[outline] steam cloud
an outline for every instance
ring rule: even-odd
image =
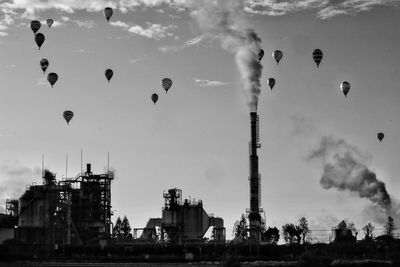
[[[10,199],[19,198],[22,194],[26,188],[26,185],[30,184],[34,181],[41,177],[41,169],[37,167],[37,168],[32,169],[28,167],[22,166],[18,164],[4,164],[0,166],[0,212],[4,212],[6,199]]]
[[[238,68],[246,95],[249,107],[251,111],[257,111],[257,104],[261,86],[260,81],[262,70],[262,66],[258,58],[258,54],[261,48],[261,40],[255,32],[247,24],[244,18],[243,9],[243,1],[237,0],[228,1],[212,0],[197,0],[192,2],[192,9],[191,16],[196,20],[203,33],[207,36],[217,37],[221,40],[222,48],[234,54],[236,64]]]
[[[388,218],[386,216],[400,217],[399,210],[399,206],[396,200],[392,200],[386,189],[385,184],[377,178],[375,173],[368,169],[366,165],[369,161],[369,157],[361,153],[356,147],[349,144],[342,139],[337,140],[332,137],[323,137],[318,148],[312,151],[309,157],[311,159],[322,159],[324,164],[323,173],[320,182],[321,186],[325,189],[335,188],[342,191],[350,191],[358,193],[360,197],[369,199],[372,204],[367,214],[377,221],[381,222]]]

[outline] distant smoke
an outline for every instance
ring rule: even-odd
[[[323,137],[317,149],[313,150],[309,157],[311,159],[317,158],[323,160],[324,166],[323,173],[320,182],[321,186],[325,189],[335,188],[342,191],[350,191],[358,193],[360,197],[369,199],[373,203],[373,207],[370,211],[370,215],[374,217],[377,221],[381,221],[380,217],[394,216],[398,216],[398,206],[392,200],[385,187],[385,183],[376,178],[376,174],[370,170],[366,165],[370,157],[361,153],[355,146],[350,145],[342,139],[337,140],[332,137]]]
[[[222,47],[226,50],[235,55],[235,59],[242,81],[251,111],[257,111],[257,104],[261,86],[260,81],[262,66],[258,58],[258,54],[261,48],[261,40],[255,32],[247,24],[244,18],[243,9],[243,1],[237,0],[228,1],[212,0],[198,0],[193,2],[191,15],[197,22],[205,35],[218,37],[221,41]]]
[[[19,198],[26,189],[26,186],[39,179],[41,179],[41,169],[37,167],[38,168],[31,168],[23,166],[16,164],[4,164],[0,166],[0,212],[4,212],[6,199],[10,199]]]

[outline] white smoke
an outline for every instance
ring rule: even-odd
[[[202,32],[207,36],[219,38],[224,49],[234,54],[236,64],[238,68],[246,95],[249,107],[253,112],[257,111],[257,104],[261,86],[260,81],[262,70],[262,66],[258,58],[261,47],[261,40],[255,32],[249,26],[246,21],[243,11],[243,1],[237,0],[197,0],[192,2],[191,7],[192,8],[191,15],[197,22]]]
[[[325,189],[335,188],[341,191],[349,191],[358,193],[359,197],[369,199],[371,203],[364,214],[369,216],[370,219],[380,223],[386,220],[388,216],[400,219],[400,207],[397,200],[393,199],[389,194],[386,189],[385,183],[378,179],[375,173],[367,167],[370,157],[360,152],[356,147],[349,144],[343,139],[338,140],[331,137],[323,137],[318,147],[312,151],[309,157],[311,159],[323,159],[323,173],[320,180],[321,186]]]
[[[0,166],[0,212],[5,212],[5,207],[6,199],[16,199],[20,197],[26,189],[26,186],[30,184],[38,179],[41,179],[41,170],[39,167],[33,168],[22,166],[17,163],[5,163]]]

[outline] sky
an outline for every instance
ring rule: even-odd
[[[161,216],[163,191],[176,187],[182,189],[184,198],[202,199],[205,211],[224,219],[228,240],[231,236],[233,224],[249,206],[249,177],[248,147],[250,128],[248,98],[234,49],[226,46],[224,33],[203,26],[228,12],[233,26],[254,31],[260,39],[265,55],[261,61],[262,71],[258,110],[260,125],[259,167],[261,175],[261,206],[265,212],[266,225],[280,227],[287,222],[296,223],[301,216],[308,218],[311,229],[330,229],[344,219],[354,222],[359,229],[371,220],[381,230],[382,220],[368,212],[381,207],[374,197],[363,196],[357,186],[345,187],[356,179],[360,170],[367,169],[376,175],[375,182],[383,182],[396,208],[400,190],[398,159],[400,155],[400,104],[400,51],[400,33],[395,26],[400,24],[400,6],[398,0],[298,0],[290,1],[268,0],[225,1],[207,0],[121,0],[115,1],[83,0],[9,0],[0,2],[0,202],[3,212],[6,198],[18,198],[29,183],[41,183],[40,172],[44,154],[45,167],[56,173],[59,180],[66,176],[66,157],[68,153],[68,177],[75,177],[81,170],[81,148],[83,152],[83,165],[91,163],[94,174],[107,172],[107,153],[116,177],[112,184],[113,222],[119,216],[127,216],[133,228],[144,227],[149,218]],[[336,166],[344,154],[357,162],[356,168],[343,175],[343,165],[330,177],[326,172],[327,163]],[[31,20],[41,20],[45,41],[39,51],[29,24]],[[318,47],[325,54],[318,69],[313,61],[312,53]],[[52,89],[46,78],[48,72],[57,72],[59,78]],[[170,77],[174,83],[167,94],[161,86],[161,79]],[[338,185],[326,186],[323,177],[345,179]],[[63,120],[62,112],[71,109],[75,114],[69,125]],[[351,87],[346,99],[338,86],[347,80]],[[39,63],[42,58],[50,60],[47,73],[43,76]],[[278,49],[284,53],[278,66],[270,54]],[[103,9],[109,5],[115,10],[108,24]],[[115,75],[108,83],[103,72],[110,67]],[[277,79],[273,91],[266,85],[269,77]],[[384,132],[385,137],[381,143],[377,140],[377,132]],[[44,22],[48,17],[55,21],[50,29]],[[155,105],[150,98],[154,92],[160,96]],[[394,217],[400,219],[400,210],[393,209]],[[315,232],[315,237],[322,240],[328,237]]]

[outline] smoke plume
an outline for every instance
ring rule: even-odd
[[[19,198],[26,189],[26,186],[41,177],[41,169],[37,167],[33,169],[28,167],[22,166],[18,164],[4,164],[0,166],[0,212],[4,212],[6,199],[12,199]]]
[[[253,111],[257,111],[257,104],[261,86],[260,81],[262,70],[262,66],[258,58],[258,54],[261,48],[261,40],[255,32],[248,26],[243,13],[243,1],[237,0],[228,1],[212,0],[198,0],[192,2],[192,9],[191,16],[196,20],[202,32],[207,36],[219,38],[224,49],[234,54],[237,67],[239,71],[250,109]]]
[[[325,189],[335,188],[342,191],[349,191],[357,193],[362,198],[367,198],[372,202],[369,211],[369,215],[377,221],[382,221],[383,218],[389,216],[398,216],[399,212],[397,202],[392,200],[385,187],[385,183],[379,180],[374,172],[369,169],[366,165],[370,161],[370,157],[360,152],[356,147],[349,144],[342,139],[337,140],[332,137],[323,137],[318,147],[312,151],[309,157],[311,159],[322,159],[324,164],[322,176],[320,180],[321,186]]]

